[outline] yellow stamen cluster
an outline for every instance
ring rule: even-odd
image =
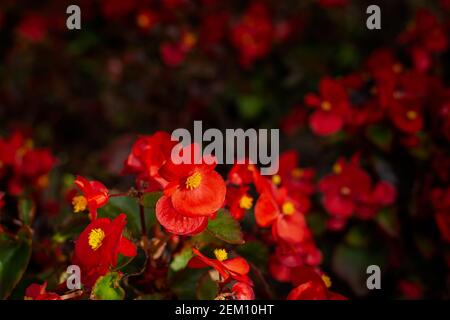
[[[414,120],[418,117],[418,113],[417,112],[413,110],[409,110],[406,114],[407,119],[410,120]]]
[[[215,249],[214,251],[215,257],[216,255],[217,260],[222,261],[227,260],[228,258],[228,254],[226,250],[224,249]]]
[[[300,168],[294,168],[296,169],[292,170],[291,175],[295,178],[299,178],[303,176],[304,171]]]
[[[281,184],[281,180],[282,180],[280,176],[276,174],[277,175],[272,176],[272,183],[275,185],[279,185]]]
[[[295,207],[293,203],[289,201],[288,201],[284,203],[283,202],[282,209],[283,214],[288,215],[292,215],[295,211]]]
[[[251,208],[253,204],[253,198],[247,195],[245,195],[241,197],[239,204],[240,208],[245,209],[247,210]]]
[[[88,242],[91,248],[95,251],[101,247],[104,237],[105,239],[105,234],[103,230],[99,228],[95,228],[90,231],[88,239]]]
[[[202,175],[198,172],[196,172],[194,173],[186,179],[185,185],[187,189],[192,190],[198,188],[202,180]]]
[[[72,203],[74,208],[74,212],[76,213],[84,211],[87,207],[87,200],[84,196],[80,195],[81,196],[77,196],[72,199]]]
[[[351,194],[351,189],[345,186],[343,187],[342,187],[340,191],[341,191],[341,194],[347,196]]]
[[[327,111],[331,110],[332,106],[330,102],[328,101],[323,101],[321,104],[321,109],[325,111]]]
[[[403,68],[403,66],[399,63],[397,63],[393,65],[392,69],[395,73],[399,73],[402,72]]]
[[[332,284],[331,280],[327,275],[323,274],[321,277],[323,281],[327,288],[330,288]]]
[[[333,172],[336,174],[340,174],[342,171],[342,167],[339,163],[335,163],[333,167]]]

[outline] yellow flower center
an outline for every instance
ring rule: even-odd
[[[414,120],[418,117],[418,113],[415,111],[411,110],[407,112],[406,115],[407,119],[410,120]]]
[[[333,172],[336,174],[340,174],[342,171],[342,167],[339,163],[335,163],[337,164],[334,164],[333,168]]]
[[[277,173],[276,175],[272,176],[272,182],[274,185],[278,185],[280,184],[282,179],[281,178]]]
[[[341,194],[347,196],[351,194],[351,189],[345,186],[346,187],[342,187],[341,190]]]
[[[291,175],[295,178],[299,178],[303,176],[304,171],[300,168],[294,168],[296,169],[292,170]]]
[[[227,258],[228,260],[228,254],[226,250],[224,249],[215,249],[214,251],[215,257],[216,255],[217,260],[222,261],[226,260]]]
[[[402,65],[398,63],[396,64],[394,64],[392,68],[392,70],[396,73],[400,73],[403,69]]]
[[[330,102],[328,101],[323,101],[321,104],[321,106],[322,110],[327,111],[331,110],[332,106]]]
[[[87,200],[84,196],[80,195],[73,198],[72,203],[74,208],[74,212],[77,213],[83,211],[87,208]]]
[[[37,181],[38,186],[43,189],[48,187],[49,183],[49,179],[48,175],[43,175],[39,177]]]
[[[247,210],[251,208],[253,204],[253,198],[247,195],[245,195],[241,197],[239,204],[240,208],[244,209],[248,209]]]
[[[321,277],[327,288],[330,288],[332,284],[331,280],[327,275],[323,274]]]
[[[151,20],[148,15],[144,14],[139,14],[137,18],[137,22],[138,26],[143,27],[141,28],[146,28],[150,26],[151,22]]]
[[[187,189],[192,190],[198,188],[202,180],[202,177],[200,173],[196,172],[195,173],[188,177],[186,180],[185,184]]]
[[[95,251],[102,245],[102,242],[105,237],[105,234],[103,230],[99,228],[95,228],[97,229],[92,229],[89,234],[88,242],[91,248]]]
[[[282,210],[283,214],[288,215],[292,215],[295,211],[295,207],[293,203],[288,201],[282,205]]]

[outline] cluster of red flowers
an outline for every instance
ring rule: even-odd
[[[333,167],[333,173],[324,177],[319,183],[318,187],[323,196],[323,203],[325,208],[332,217],[329,222],[329,226],[334,229],[339,229],[343,227],[347,219],[353,214],[362,219],[369,219],[374,217],[379,211],[381,207],[390,205],[395,201],[396,195],[396,189],[391,183],[383,181],[379,182],[373,187],[370,176],[359,165],[360,160],[358,155],[354,155],[348,163],[342,157],[337,161]]]
[[[309,118],[309,126],[316,135],[326,136],[337,133],[345,129],[350,132],[367,128],[371,125],[389,122],[394,129],[398,131],[401,143],[409,147],[417,147],[421,142],[421,133],[424,127],[425,120],[429,114],[434,118],[441,118],[439,125],[444,135],[448,138],[449,123],[448,110],[448,89],[444,86],[440,77],[431,73],[433,64],[432,55],[444,52],[448,47],[448,41],[445,29],[445,25],[439,22],[436,17],[426,10],[420,10],[417,14],[414,24],[399,37],[399,42],[409,54],[412,68],[407,68],[405,63],[396,58],[393,50],[383,48],[375,51],[367,60],[363,70],[341,78],[333,79],[329,77],[324,77],[319,84],[319,94],[310,93],[305,96],[304,104],[314,109]],[[427,109],[425,105],[433,106]]]
[[[27,138],[22,132],[16,132],[5,138],[0,138],[0,179],[6,180],[6,190],[8,194],[16,196],[23,194],[27,188],[31,187],[35,190],[41,190],[48,186],[48,174],[55,164],[56,160],[48,149],[42,148],[34,148],[32,140]]]

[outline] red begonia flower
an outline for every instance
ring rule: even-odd
[[[248,193],[249,187],[244,187],[242,186],[238,187],[232,186],[228,186],[227,188],[226,203],[233,218],[237,220],[241,220],[244,216],[246,211],[252,208],[253,204],[253,199]]]
[[[228,182],[238,186],[247,185],[255,182],[255,177],[259,174],[259,170],[254,164],[250,164],[250,163],[247,159],[244,164],[234,164],[230,170],[228,174]]]
[[[123,172],[126,173],[137,174],[137,184],[140,186],[146,183],[148,186],[149,191],[156,191],[150,188],[152,185],[159,185],[158,190],[165,186],[165,184],[160,177],[158,171],[162,166],[170,157],[172,148],[176,145],[176,141],[171,141],[171,137],[167,132],[159,131],[152,135],[139,137],[132,147],[131,153],[129,155],[126,159]]]
[[[301,168],[298,166],[299,160],[299,154],[293,150],[282,152],[279,158],[279,170],[276,174],[272,176],[272,182],[273,184],[287,188],[293,197],[311,194],[314,190],[314,184],[313,179],[315,174],[315,170],[311,168]]]
[[[83,211],[88,207],[91,220],[96,219],[97,215],[97,209],[103,206],[108,202],[109,198],[109,191],[101,182],[97,181],[90,181],[84,177],[78,175],[75,180],[75,184],[78,188],[81,191],[82,195],[74,197],[72,201],[74,208],[74,212],[79,212]]]
[[[136,255],[136,246],[129,240],[122,235],[126,225],[126,215],[122,213],[113,220],[106,218],[102,218],[94,219],[84,230],[76,241],[74,254],[73,263],[81,267],[82,273],[82,283],[87,286],[91,286],[101,276],[108,272],[111,267],[115,267],[117,263],[118,255],[121,254],[128,257],[132,257]]]
[[[258,225],[262,227],[267,227],[272,226],[272,231],[273,235],[276,239],[280,238],[285,241],[291,243],[299,243],[307,239],[311,235],[307,227],[304,215],[310,208],[310,202],[307,197],[303,197],[301,201],[299,201],[288,196],[286,189],[282,188],[281,189],[273,188],[272,192],[266,191],[261,194],[255,206],[255,218]]]
[[[237,301],[238,300],[253,300],[255,299],[255,295],[252,287],[246,283],[240,282],[238,282],[233,285],[231,289]]]
[[[156,217],[158,221],[168,232],[179,235],[193,235],[197,234],[201,232],[207,227],[208,221],[208,217],[204,216],[193,217],[184,215],[178,212],[173,206],[171,198],[166,196],[162,196],[158,201],[156,205]]]
[[[47,282],[45,282],[41,285],[37,284],[34,283],[28,286],[25,293],[25,300],[62,300],[60,296],[58,294],[51,292],[46,292]]]
[[[377,213],[380,207],[392,204],[396,197],[396,190],[393,185],[385,181],[379,182],[373,189],[371,179],[367,172],[359,167],[359,157],[355,156],[347,164],[343,158],[339,159],[333,167],[334,173],[326,176],[319,182],[319,189],[323,194],[323,204],[332,217],[330,221],[329,227],[336,230],[342,228],[345,224],[345,222],[351,215],[356,214],[361,218],[367,219],[372,217]]]
[[[341,130],[344,124],[344,120],[347,116],[349,108],[349,101],[347,93],[344,87],[337,81],[327,77],[322,79],[319,85],[320,96],[312,93],[305,96],[305,104],[316,109],[310,117],[309,122],[311,128],[314,133],[323,136],[333,134]]]
[[[389,114],[392,121],[397,128],[408,134],[413,134],[421,130],[423,126],[423,118],[421,112],[418,108],[411,104],[405,105],[402,103],[394,103],[389,110]]]
[[[194,160],[196,156],[200,157],[199,152],[198,145],[194,144],[183,148],[183,152],[191,152],[191,161],[187,165],[186,163],[176,164],[170,158],[160,171],[160,175],[169,182],[164,190],[165,195],[169,197],[176,211],[185,216],[195,217],[204,216],[211,216],[217,212],[224,204],[226,193],[226,185],[223,179],[214,169],[216,165],[215,158],[206,156],[201,160],[201,164],[194,164]]]
[[[370,176],[353,161],[346,164],[344,159],[340,159],[333,167],[334,173],[323,178],[319,183],[319,189],[324,195],[324,206],[330,214],[346,219],[353,214],[356,208],[358,199],[363,196],[366,196],[370,191],[371,181]]]
[[[269,14],[269,11],[266,5],[261,2],[254,1],[249,7],[238,23],[234,25],[231,31],[231,41],[235,48],[236,47],[239,52],[239,60],[242,66],[248,68],[257,60],[267,55],[271,49],[274,36],[274,27]]]
[[[228,252],[224,249],[217,249],[213,251],[217,259],[212,259],[205,256],[197,249],[193,248],[192,250],[196,256],[189,261],[188,266],[192,268],[198,268],[213,267],[221,276],[221,282],[227,282],[233,279],[239,282],[247,283],[245,284],[249,285],[253,285],[252,281],[248,276],[249,270],[250,272],[250,267],[246,260],[242,257],[228,258]]]
[[[346,300],[346,298],[341,295],[332,292],[327,289],[332,285],[330,280],[325,274],[321,275],[315,270],[311,268],[305,267],[299,267],[293,272],[292,281],[296,287],[290,292],[287,298],[289,300]]]

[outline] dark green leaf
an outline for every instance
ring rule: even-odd
[[[0,299],[6,299],[22,277],[28,265],[31,253],[31,244],[32,240],[31,231],[28,227],[24,226],[18,232],[16,236],[14,236],[4,233],[0,233]]]
[[[205,273],[200,279],[197,286],[196,295],[199,300],[214,300],[218,294],[219,290],[219,287],[217,282],[211,279],[209,273]]]
[[[31,225],[32,222],[34,217],[36,208],[32,200],[30,199],[24,198],[20,198],[18,202],[18,208],[19,216],[22,222],[27,225]]]
[[[243,235],[239,223],[235,220],[227,210],[221,209],[214,220],[210,220],[208,224],[207,230],[215,236],[220,239],[228,243],[233,244],[244,244]]]

